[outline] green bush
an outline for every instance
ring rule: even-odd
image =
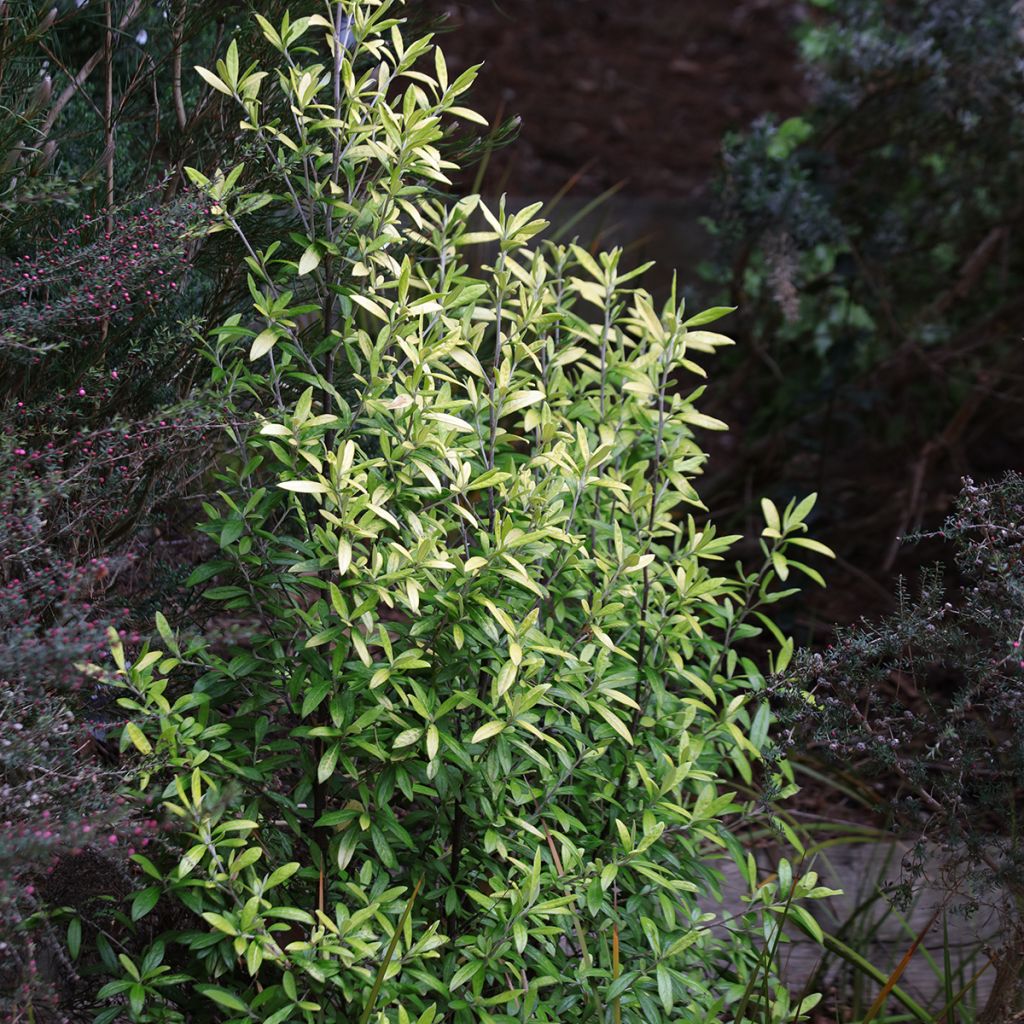
[[[813,497],[780,511],[767,501],[760,568],[722,567],[735,537],[718,536],[692,484],[705,460],[693,431],[725,427],[697,411],[703,357],[729,341],[703,328],[728,310],[687,315],[675,294],[659,309],[613,252],[594,257],[577,246],[531,248],[536,209],[491,212],[476,196],[452,203],[433,192],[449,168],[436,149],[453,120],[477,117],[458,104],[476,70],[454,77],[428,38],[405,40],[388,0],[343,0],[317,15],[261,26],[282,57],[276,79],[246,64],[234,44],[206,81],[241,105],[254,146],[283,173],[284,194],[240,190],[241,168],[193,177],[211,198],[213,217],[245,243],[253,307],[215,331],[209,354],[225,401],[231,446],[203,527],[219,554],[193,575],[222,622],[235,623],[235,644],[179,639],[161,617],[162,645],[130,659],[115,645],[120,705],[134,716],[121,739],[141,754],[132,794],[173,827],[134,859],[145,876],[126,916],[142,930],[155,918],[169,923],[101,992],[115,1002],[96,1019],[155,1021],[701,1021],[721,1017],[791,1020],[815,1003],[792,1006],[767,962],[787,913],[815,926],[798,899],[824,895],[811,872],[763,884],[737,837],[755,812],[752,783],[770,722],[755,700],[765,675],[743,646],[756,635],[772,672],[784,669],[793,648],[762,610],[786,595],[790,571],[818,574],[792,556],[824,548],[804,535]],[[751,912],[731,921],[715,918],[722,858],[734,860],[750,888]],[[251,244],[246,219],[257,209],[285,227],[269,246]],[[287,123],[263,120],[260,96],[276,82],[293,111]],[[488,244],[494,261],[476,276],[466,268],[465,248]]]
[[[707,268],[723,301],[739,305],[744,322],[733,330],[744,339],[743,412],[748,415],[755,480],[793,479],[796,453],[818,454],[813,480],[839,475],[844,485],[828,487],[835,520],[884,526],[887,546],[895,533],[909,533],[934,506],[942,515],[965,464],[980,473],[1012,464],[1016,441],[1016,381],[1021,371],[1020,331],[1024,262],[1011,240],[1023,225],[1024,111],[1019,79],[1024,47],[1021,4],[981,0],[816,0],[821,9],[802,27],[801,48],[807,69],[809,101],[799,116],[780,122],[767,118],[724,143],[715,227],[719,244],[717,266]],[[900,467],[873,486],[847,480],[854,465]],[[957,475],[932,485],[931,470],[951,450]],[[865,529],[852,529],[846,558],[866,544]],[[748,386],[751,367],[759,367],[765,387]],[[891,567],[895,546],[883,559]]]

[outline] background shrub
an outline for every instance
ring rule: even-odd
[[[781,122],[768,118],[725,142],[716,227],[721,250],[714,278],[740,308],[745,365],[770,383],[751,396],[748,371],[739,376],[728,415],[743,416],[750,440],[743,464],[730,465],[724,489],[745,473],[767,488],[806,479],[827,492],[837,551],[861,570],[892,569],[902,536],[941,521],[965,472],[983,477],[1014,464],[1019,425],[1015,393],[1020,371],[1021,259],[1011,240],[1020,227],[1024,145],[1018,80],[1022,49],[1020,5],[1011,3],[829,0],[801,32],[813,100],[801,115]]]
[[[839,631],[834,643],[820,653],[802,652],[776,691],[784,746],[819,751],[845,771],[885,782],[886,811],[897,831],[918,843],[905,862],[897,898],[908,899],[929,864],[941,864],[942,877],[930,881],[963,898],[968,912],[984,906],[1000,915],[1002,944],[993,956],[996,979],[980,1020],[1002,1020],[1018,1009],[1022,924],[1020,916],[1022,873],[1019,828],[1024,715],[1024,632],[1024,478],[1012,473],[993,483],[978,486],[968,478],[941,536],[952,547],[957,576],[948,583],[940,567],[924,575],[918,594],[901,589],[895,615]]]

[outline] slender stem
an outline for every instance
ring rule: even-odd
[[[172,33],[172,90],[176,119],[179,130],[184,131],[187,123],[187,116],[184,104],[182,89],[182,41],[185,10],[185,0],[176,0]]]
[[[502,332],[504,289],[505,254],[503,250],[499,255],[495,267],[496,294],[495,299],[495,340],[493,362],[488,379],[489,429],[489,439],[485,457],[487,469],[494,469],[496,443],[499,415],[498,404],[496,398],[496,384],[501,362],[502,348]],[[489,531],[493,532],[495,517],[494,488],[488,487]]]
[[[48,113],[40,128],[40,139],[44,138],[52,129],[63,110],[83,85],[95,68],[105,57],[107,47],[106,42],[89,57],[50,108]],[[126,27],[140,12],[143,0],[133,0],[118,23],[118,32],[123,31]]]
[[[109,235],[113,230],[114,178],[113,76],[113,28],[111,0],[107,0],[104,10],[105,26],[104,46],[105,80],[104,113],[104,157],[106,177],[106,230]]]
[[[665,402],[669,376],[674,356],[675,340],[673,337],[665,350],[663,368],[658,393],[658,422],[655,441],[655,448],[651,482],[651,499],[646,530],[648,543],[652,543],[659,499],[659,483],[664,441],[665,415]],[[648,642],[648,630],[646,618],[649,607],[651,590],[650,568],[646,565],[643,569],[643,583],[639,625],[640,631],[637,653],[637,666],[642,680]],[[631,731],[636,731],[642,712],[642,702],[638,701],[633,713]]]

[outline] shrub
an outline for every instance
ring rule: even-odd
[[[983,0],[822,0],[800,39],[812,97],[800,116],[781,122],[768,118],[725,142],[716,222],[720,248],[715,280],[742,311],[746,359],[769,369],[755,398],[742,389],[757,447],[757,476],[779,479],[772,448],[792,463],[794,447],[820,455],[816,479],[859,465],[865,451],[911,469],[895,487],[890,476],[868,490],[861,479],[852,490],[865,497],[860,509],[837,511],[836,519],[884,520],[887,546],[895,533],[908,533],[932,502],[930,473],[947,452],[957,453],[976,435],[994,440],[981,456],[991,468],[1010,463],[999,436],[1016,430],[1012,381],[1020,370],[1019,326],[1024,265],[1009,240],[1022,223],[1019,198],[1024,167],[1021,92],[1015,87],[1024,50],[1020,4]],[[894,545],[883,559],[889,569],[897,549]],[[852,543],[864,544],[863,528]]]
[[[0,752],[0,973],[1,1007],[10,993],[14,1011],[27,1006],[38,1015],[54,998],[54,984],[68,996],[76,982],[52,926],[43,927],[46,908],[90,905],[89,885],[102,877],[81,872],[71,886],[52,884],[98,840],[121,834],[124,811],[114,800],[122,780],[107,731],[124,717],[77,666],[108,651],[107,629],[113,626],[138,643],[138,627],[148,629],[156,597],[164,604],[188,571],[167,572],[170,555],[162,536],[178,516],[182,494],[203,464],[196,454],[208,419],[195,402],[175,402],[180,361],[194,355],[187,327],[171,326],[163,301],[176,290],[145,279],[149,276],[178,283],[185,279],[182,214],[163,210],[142,230],[104,238],[104,227],[87,223],[83,229],[101,236],[78,249],[79,229],[64,238],[59,262],[54,252],[29,253],[0,270],[0,558],[0,715],[4,723]],[[137,307],[109,317],[84,307],[116,288],[119,308],[135,272],[133,252],[145,245],[168,269],[154,263],[139,272]],[[121,267],[94,257],[121,252]],[[150,331],[160,345],[139,344]]]
[[[768,709],[750,710],[765,678],[742,644],[761,633],[773,671],[786,667],[792,647],[766,614],[793,570],[818,575],[794,556],[823,547],[804,536],[813,497],[780,510],[766,501],[761,567],[721,569],[735,537],[719,536],[692,484],[705,460],[693,432],[725,426],[698,412],[704,358],[729,340],[703,328],[727,310],[688,315],[676,294],[657,308],[615,251],[595,257],[577,246],[532,248],[536,208],[491,211],[474,196],[453,204],[433,192],[448,168],[437,149],[453,118],[475,119],[459,102],[476,69],[452,76],[428,37],[406,40],[387,0],[344,0],[313,16],[259,23],[282,60],[276,79],[247,64],[235,44],[204,79],[241,106],[254,148],[279,165],[285,186],[279,194],[241,189],[242,167],[194,176],[219,223],[244,241],[253,307],[216,330],[208,352],[228,410],[231,445],[201,529],[221,550],[192,576],[220,621],[234,622],[235,643],[181,638],[159,616],[160,648],[113,648],[119,671],[106,677],[131,721],[121,739],[140,756],[131,791],[140,811],[174,825],[133,859],[141,878],[125,917],[144,930],[154,914],[179,923],[120,957],[124,972],[100,992],[114,1003],[96,1019],[316,1021],[706,1020],[726,1013],[791,1020],[814,1003],[792,1006],[766,961],[787,912],[813,923],[797,899],[824,894],[811,873],[761,885],[737,835],[755,811],[749,793],[769,725]],[[721,857],[734,858],[762,912],[719,921],[708,907],[719,894]],[[297,227],[264,247],[251,243],[246,220],[256,209]],[[275,83],[292,114],[267,122],[260,98]],[[493,263],[474,277],[461,254],[480,242],[492,246]]]
[[[776,688],[780,716],[790,744],[818,750],[858,775],[882,779],[889,797],[886,808],[899,832],[917,840],[917,848],[904,864],[905,876],[896,896],[906,896],[937,851],[946,888],[965,898],[968,911],[982,903],[997,910],[1003,921],[1003,945],[994,958],[997,978],[983,1020],[1000,1020],[1016,1007],[1022,944],[1021,896],[1024,867],[1020,849],[1019,794],[1024,783],[1024,630],[1024,477],[1013,473],[994,483],[977,485],[968,479],[941,536],[953,546],[959,585],[947,585],[939,568],[925,574],[917,596],[901,591],[898,611],[889,618],[842,630],[826,651],[798,655],[792,671]]]
[[[104,99],[126,120],[127,99],[141,87],[148,103],[159,94],[157,71],[125,30],[112,37],[112,76],[94,70],[103,51],[103,4],[44,13],[18,1],[5,6],[0,33],[0,572],[0,1017],[6,1020],[62,1020],[98,987],[82,980],[104,955],[118,963],[106,936],[119,933],[112,896],[121,896],[133,883],[124,866],[130,842],[141,843],[142,821],[130,821],[117,791],[125,774],[116,765],[116,734],[124,716],[77,666],[108,654],[108,627],[138,644],[138,627],[150,628],[154,607],[170,608],[189,570],[170,534],[187,506],[188,486],[203,473],[207,417],[193,387],[199,357],[193,329],[201,301],[192,271],[196,245],[188,230],[200,217],[194,194],[171,201],[151,188],[154,163],[123,159],[140,134],[122,123],[114,179],[98,175],[105,149]],[[113,15],[122,30],[145,8],[147,17],[160,18],[156,5],[131,5]],[[77,65],[74,46],[89,47]],[[144,134],[154,135],[151,115]]]

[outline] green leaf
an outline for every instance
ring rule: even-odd
[[[245,1012],[249,1010],[248,1005],[236,994],[226,989],[210,985],[196,985],[196,991],[210,999],[214,1002],[228,1009]]]
[[[289,862],[277,868],[267,879],[263,887],[263,891],[266,892],[290,878],[300,869],[301,865],[297,862]]]
[[[321,678],[312,683],[303,697],[300,714],[303,719],[307,717],[319,706],[334,687],[334,681],[330,678]]]
[[[233,39],[229,45],[225,59],[225,66],[228,73],[229,82],[233,86],[237,85],[239,69],[239,62],[237,41]]]
[[[317,770],[317,774],[318,782],[323,783],[334,774],[340,751],[340,743],[335,743],[325,752],[320,761]]]
[[[639,977],[639,972],[632,970],[624,973],[609,986],[606,996],[607,1000],[611,1001],[623,995],[627,990],[631,989]]]
[[[671,1016],[674,999],[674,995],[672,979],[667,966],[663,963],[657,966],[656,973],[657,985],[660,999],[666,1015]]]
[[[717,320],[736,310],[736,307],[712,307],[683,322],[683,326],[688,328],[700,326]]]
[[[661,949],[660,933],[656,923],[651,919],[645,916],[640,916],[640,922],[641,928],[655,956],[659,956]]]
[[[130,914],[133,922],[140,920],[148,914],[158,902],[161,890],[159,886],[150,886],[136,894],[132,901]]]
[[[143,985],[136,983],[131,986],[129,990],[129,1006],[132,1013],[133,1017],[138,1018],[141,1014],[144,1007],[146,996],[146,990]]]
[[[824,941],[824,934],[822,928],[809,912],[802,906],[790,902],[785,912],[796,921],[808,935],[821,945]]]
[[[456,971],[449,984],[449,991],[453,992],[482,971],[485,965],[483,961],[475,960],[465,964]]]
[[[186,580],[186,586],[192,587],[207,581],[230,567],[231,563],[224,561],[217,561],[204,564],[195,569]]]

